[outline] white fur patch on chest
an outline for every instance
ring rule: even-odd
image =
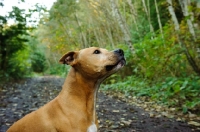
[[[93,122],[92,125],[88,128],[87,132],[97,132],[97,128],[95,124]]]

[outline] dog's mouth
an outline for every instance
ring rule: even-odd
[[[112,65],[107,65],[106,67],[106,71],[110,71],[114,69],[119,69],[123,67],[126,63],[126,60],[123,58],[119,60],[116,64]]]

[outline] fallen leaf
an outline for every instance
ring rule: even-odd
[[[200,123],[198,122],[193,121],[189,121],[188,123],[189,125],[193,125],[199,127],[200,125]]]
[[[197,116],[195,114],[189,113],[189,118],[195,118]]]
[[[149,114],[149,115],[151,118],[156,116],[152,113]]]
[[[122,121],[120,122],[127,126],[129,126],[130,125],[132,121]]]
[[[119,127],[119,125],[115,124],[116,125],[112,125],[111,128],[115,129]]]
[[[181,122],[182,120],[182,119],[178,117],[176,120],[177,121]]]
[[[117,113],[121,111],[118,110],[113,110],[113,112]]]
[[[170,108],[171,111],[175,111],[177,109],[175,108]]]

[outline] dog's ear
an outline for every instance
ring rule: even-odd
[[[76,62],[76,58],[78,53],[73,51],[69,52],[62,56],[60,60],[58,61],[62,64],[65,64],[73,66]]]

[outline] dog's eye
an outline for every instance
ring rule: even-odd
[[[95,54],[100,54],[101,52],[99,50],[95,50],[94,53]]]

